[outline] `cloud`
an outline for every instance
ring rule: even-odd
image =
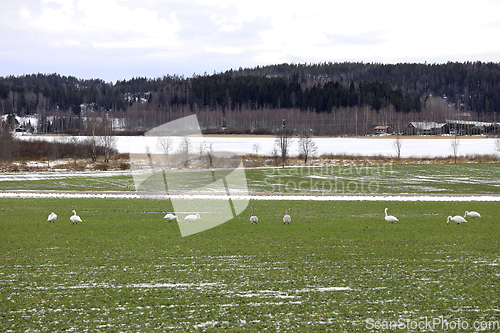
[[[23,23],[34,30],[39,31],[44,38],[43,42],[58,46],[74,46],[115,49],[140,48],[154,48],[171,47],[180,45],[177,35],[180,28],[174,11],[169,12],[167,17],[161,17],[154,11],[138,7],[127,7],[117,0],[88,0],[75,2],[62,0],[42,0],[44,6],[39,14],[32,14],[24,8],[20,14],[21,18],[30,17]]]
[[[116,79],[121,67],[119,78],[150,75],[201,73],[285,62],[364,61],[396,62],[407,61],[454,61],[460,59],[490,61],[500,61],[500,47],[497,37],[500,33],[500,4],[494,1],[480,0],[421,0],[417,2],[404,2],[395,0],[307,1],[279,1],[187,0],[20,0],[0,2],[0,63],[6,64],[0,70],[0,75],[17,75],[34,71],[60,72],[62,67],[73,75],[101,71],[104,79]]]

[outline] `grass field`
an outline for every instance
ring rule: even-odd
[[[336,331],[380,331],[393,325],[407,325],[400,331],[431,331],[421,323],[441,318],[441,326],[434,327],[434,331],[478,331],[473,324],[492,332],[499,319],[500,245],[499,204],[492,202],[380,202],[251,201],[260,222],[256,225],[249,224],[250,208],[243,214],[215,228],[187,237],[181,237],[177,223],[163,221],[163,215],[171,209],[169,201],[137,199],[4,199],[0,200],[0,329],[5,332],[34,331],[111,331],[151,332],[156,331]],[[477,210],[484,216],[465,224],[445,223],[448,215],[463,215],[465,210]],[[385,206],[400,219],[401,223],[389,224],[383,219]],[[85,222],[73,226],[69,220],[71,209],[75,209]],[[292,224],[283,226],[281,219],[286,208],[291,208]],[[44,222],[52,210],[60,216],[55,223]]]
[[[449,193],[500,194],[500,163],[464,163],[463,164],[397,165],[378,165],[366,166],[322,167],[255,169],[246,169],[250,190],[257,192],[294,192],[329,193]]]
[[[321,194],[328,193],[401,193],[500,194],[500,163],[461,163],[460,164],[394,165],[308,167],[245,169],[249,191],[255,193],[265,193],[286,192],[291,193],[304,192]],[[48,190],[135,191],[132,175],[126,173],[104,177],[101,173],[93,173],[84,175],[74,174],[68,174],[47,173],[38,175],[36,179],[27,178],[24,174],[3,175],[0,179],[0,190]],[[186,182],[191,190],[193,185]]]

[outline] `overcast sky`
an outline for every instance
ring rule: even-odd
[[[391,0],[330,0],[282,1],[182,0],[0,0],[0,76],[40,73],[56,73],[84,78],[100,78],[108,82],[140,76],[151,78],[177,74],[189,77],[195,74],[219,72],[234,69],[287,62],[304,63],[356,61],[389,63],[414,62],[442,63],[449,61],[485,61],[500,62],[500,0],[425,0],[413,1]]]

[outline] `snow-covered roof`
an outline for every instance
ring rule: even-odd
[[[37,116],[36,115],[26,116],[22,116],[22,117],[15,115],[15,118],[20,125],[26,124],[24,125],[30,124],[36,127],[38,120]],[[9,115],[3,115],[1,116],[3,121],[6,121]]]
[[[442,128],[447,123],[428,122],[410,122],[409,124],[413,126],[415,128],[423,130],[429,130],[438,128]]]
[[[466,125],[479,127],[483,126],[486,127],[495,126],[499,126],[499,123],[487,122],[472,121],[464,120],[446,120],[447,122],[448,123],[460,125]]]

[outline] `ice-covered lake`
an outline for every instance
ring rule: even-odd
[[[393,146],[396,138],[390,137],[352,138],[313,138],[318,150],[318,154],[377,155],[388,156],[396,156],[396,152]],[[216,137],[210,136],[206,137],[189,137],[193,152],[199,149],[200,143],[204,142],[206,148],[212,147],[213,151],[226,151],[240,154],[255,153],[254,147],[258,144],[258,155],[267,155],[272,151],[276,139],[272,137],[249,136],[238,136]],[[455,137],[417,138],[402,138],[401,157],[440,157],[453,156],[452,142]],[[152,153],[160,153],[159,137],[129,136],[116,136],[116,147],[120,153],[144,153],[148,151]],[[490,155],[498,153],[494,150],[495,139],[478,137],[463,137],[459,139],[458,155],[462,156],[471,155]],[[289,149],[291,155],[298,155],[298,139],[294,138]],[[46,140],[64,140],[64,137],[35,136],[26,136],[22,138],[40,138]],[[173,137],[171,151],[176,151],[180,143],[180,137]]]

